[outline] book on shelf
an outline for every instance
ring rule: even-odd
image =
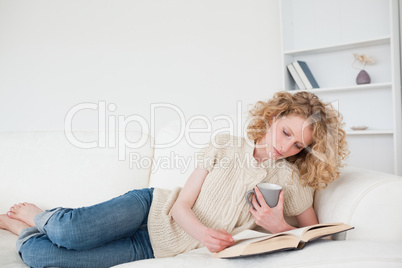
[[[292,64],[297,72],[305,87],[307,89],[319,88],[319,86],[309,68],[307,65],[307,63],[303,61],[296,61],[292,63]]]
[[[286,250],[301,249],[309,242],[327,236],[341,233],[355,228],[343,223],[330,223],[328,224],[317,224],[280,233],[272,234],[250,230],[246,230],[234,236],[235,244],[219,252],[213,254],[214,257],[221,258],[233,258],[274,252]]]
[[[306,88],[303,83],[294,66],[292,65],[294,64],[288,64],[287,67],[288,70],[296,84],[299,89],[302,90],[306,89]]]

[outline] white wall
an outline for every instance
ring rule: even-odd
[[[107,111],[107,115],[114,116],[142,115],[149,122],[151,103],[166,102],[177,106],[188,116],[198,114],[212,116],[220,114],[236,114],[236,102],[241,100],[243,109],[247,109],[247,105],[261,99],[266,99],[281,87],[279,0],[159,0],[113,1],[99,0],[95,1],[67,0],[62,1],[42,0],[31,1],[11,0],[0,0],[0,131],[54,129],[63,129],[65,116],[72,107],[83,102],[97,103],[104,100],[107,104],[114,103],[117,108],[114,112]],[[73,119],[73,128],[85,129],[98,128],[97,110],[85,110],[76,114]],[[159,125],[178,115],[166,108],[157,110],[156,117]],[[137,128],[138,124],[132,122],[130,128]]]

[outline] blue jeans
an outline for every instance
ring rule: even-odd
[[[147,223],[148,216],[153,196],[153,188],[132,191],[103,203],[97,205],[75,209],[59,208],[43,212],[35,217],[36,226],[24,229],[17,242],[17,248],[23,261],[32,267],[107,267],[137,260],[153,258],[153,252],[149,238]]]

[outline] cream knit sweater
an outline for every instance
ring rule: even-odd
[[[257,227],[249,210],[249,206],[244,197],[245,193],[254,188],[259,182],[268,182],[281,185],[285,193],[284,216],[297,216],[313,204],[314,188],[301,186],[296,171],[293,175],[293,166],[285,160],[268,160],[259,164],[253,156],[254,143],[248,139],[235,137],[228,135],[217,135],[207,148],[197,156],[197,165],[209,171],[194,205],[192,209],[195,215],[201,223],[210,228],[217,229],[224,229],[234,235],[246,229],[252,229]],[[201,243],[186,233],[171,217],[171,209],[179,194],[181,189],[169,190],[155,188],[148,218],[148,229],[153,250],[156,258],[173,256],[202,246]]]

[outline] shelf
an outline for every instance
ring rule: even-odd
[[[351,130],[347,130],[346,133],[348,135],[393,135],[394,133],[394,131],[392,130],[355,130],[357,131]]]
[[[310,48],[311,49],[293,50],[285,51],[284,54],[287,55],[295,56],[299,55],[305,55],[317,53],[322,53],[348,49],[359,48],[366,46],[371,46],[384,44],[388,44],[390,43],[390,39],[389,35],[384,37],[379,38],[349,43],[343,43],[329,46]]]
[[[378,83],[374,84],[356,85],[351,86],[341,87],[321,88],[312,89],[308,90],[298,90],[300,89],[294,90],[289,90],[289,92],[294,93],[301,91],[308,91],[314,93],[328,93],[333,92],[348,91],[365,90],[369,90],[391,88],[393,84],[389,83]]]
[[[349,160],[349,164],[356,166],[402,175],[402,147],[401,62],[399,41],[401,37],[400,26],[400,0],[365,1],[364,12],[352,12],[361,7],[363,0],[349,0],[345,1],[333,0],[323,1],[301,0],[281,0],[282,66],[283,71],[282,88],[292,94],[304,91],[314,93],[322,100],[330,104],[341,112],[346,125],[344,129],[353,155]],[[299,90],[286,66],[291,63],[298,60],[307,62],[321,88]],[[352,55],[355,52],[371,55],[376,59],[376,64],[370,68],[370,73],[375,75],[373,84],[355,85],[356,76],[350,69],[354,59]],[[352,130],[350,126],[362,124],[370,127],[365,130]],[[378,158],[378,154],[387,156]]]

